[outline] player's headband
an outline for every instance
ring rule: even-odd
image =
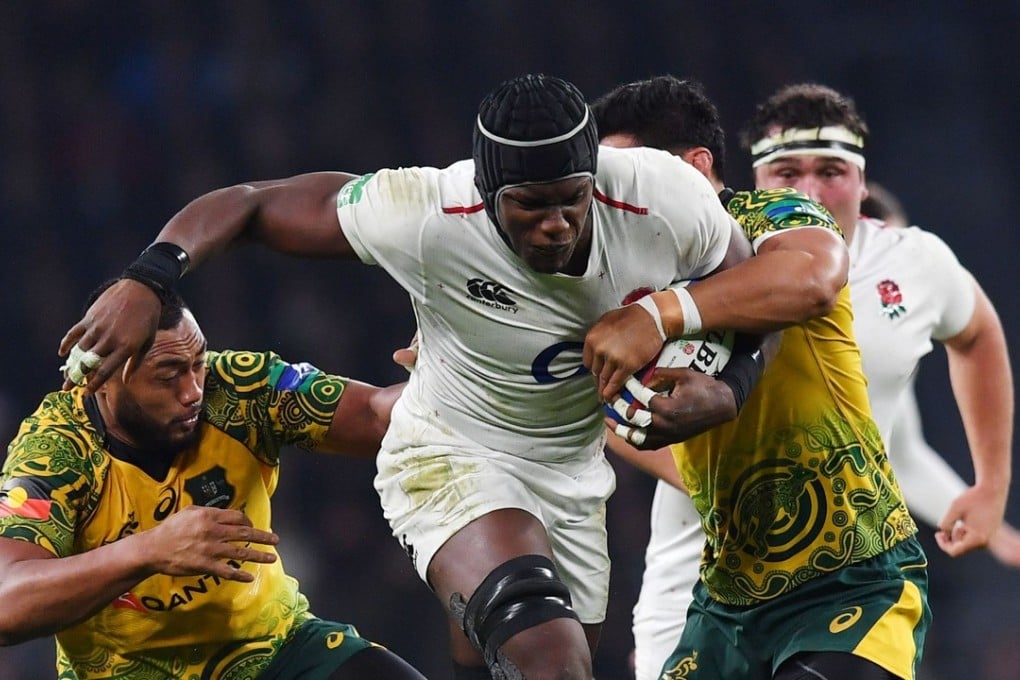
[[[783,157],[813,155],[829,156],[843,159],[857,166],[863,171],[865,167],[864,142],[861,136],[842,126],[828,126],[808,129],[796,128],[789,128],[762,139],[751,146],[752,166],[755,168]]]

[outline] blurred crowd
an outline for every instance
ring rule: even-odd
[[[120,273],[173,213],[200,193],[233,183],[329,168],[357,172],[398,165],[443,165],[469,155],[471,124],[478,98],[505,77],[539,69],[572,79],[592,98],[619,82],[669,72],[703,80],[733,135],[759,96],[790,80],[818,79],[855,94],[874,132],[868,172],[900,195],[914,219],[942,235],[981,281],[1004,315],[1007,336],[1020,338],[1020,310],[1009,302],[1018,280],[1010,253],[1017,251],[1018,105],[1006,86],[1018,63],[1013,27],[1020,23],[1018,6],[1000,2],[961,10],[935,3],[927,9],[826,9],[807,2],[771,4],[654,2],[626,8],[607,1],[544,3],[363,2],[246,0],[103,2],[52,0],[0,4],[0,272],[3,374],[0,384],[0,437],[5,445],[44,393],[59,386],[57,346],[93,286]],[[301,580],[317,614],[356,623],[364,634],[393,648],[435,679],[448,677],[444,617],[389,533],[372,486],[372,463],[294,453],[284,457],[275,521],[286,566]],[[292,261],[251,248],[232,253],[216,267],[189,275],[182,286],[213,347],[265,349],[380,384],[403,380],[389,353],[409,340],[415,326],[405,296],[383,273],[356,265]],[[948,561],[924,532],[932,564],[933,628],[923,678],[1000,679],[1020,665],[1020,607],[1020,574],[1005,572],[985,554]],[[600,680],[626,680],[630,614],[641,572],[652,481],[623,468],[609,516],[614,568],[613,600],[595,668]],[[921,373],[921,398],[931,442],[963,471],[968,460],[959,428],[926,393],[946,395],[944,375]],[[53,642],[44,640],[0,650],[0,680],[53,678]],[[747,184],[750,176],[734,140],[729,162],[732,185]],[[1009,517],[1020,522],[1015,489]]]

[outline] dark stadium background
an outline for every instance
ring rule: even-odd
[[[362,171],[397,165],[443,165],[469,155],[471,123],[480,97],[502,79],[532,70],[566,76],[592,98],[623,81],[669,72],[699,78],[718,104],[732,141],[727,158],[731,185],[746,186],[751,179],[734,134],[757,100],[791,80],[818,80],[853,94],[874,130],[867,173],[900,196],[914,221],[939,232],[983,283],[1013,339],[1020,338],[1020,306],[1016,302],[1020,172],[1017,3],[644,2],[572,1],[568,2],[314,1],[93,2],[55,0],[0,3],[0,316],[3,320],[0,434],[6,444],[43,393],[59,386],[57,344],[93,285],[120,272],[174,212],[200,193],[231,183],[323,169]],[[433,678],[449,678],[443,616],[389,534],[372,487],[372,464],[293,452],[286,455],[275,507],[282,554],[320,615],[356,623],[364,634],[392,646]],[[183,286],[213,347],[270,349],[379,384],[403,379],[389,354],[412,335],[413,323],[404,294],[380,272],[353,264],[298,262],[250,248],[188,277]],[[1013,678],[1020,661],[1020,573],[1000,569],[986,553],[950,560],[939,552],[926,529],[936,623],[928,639],[922,678]],[[607,624],[596,664],[598,680],[627,679],[630,611],[641,571],[651,481],[623,469],[609,519],[615,572]],[[968,478],[970,461],[941,358],[923,363],[920,397],[930,440]],[[0,680],[53,678],[51,639],[0,650]],[[1015,483],[1008,518],[1020,524],[1020,496]]]

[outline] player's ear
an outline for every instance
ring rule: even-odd
[[[707,147],[699,146],[687,150],[681,154],[681,158],[686,162],[695,167],[699,172],[707,177],[711,176],[713,171],[714,157],[711,151]]]

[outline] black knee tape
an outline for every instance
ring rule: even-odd
[[[462,626],[469,639],[484,655],[490,667],[496,660],[496,652],[507,640],[523,630],[557,618],[579,619],[572,608],[569,590],[559,579],[552,561],[542,555],[524,555],[510,560],[493,570],[478,587],[466,604]]]

